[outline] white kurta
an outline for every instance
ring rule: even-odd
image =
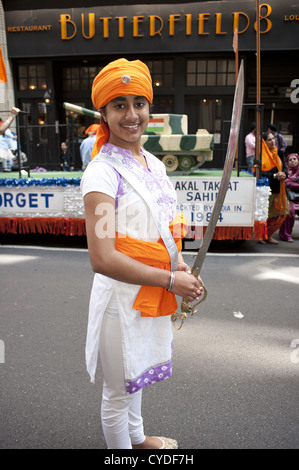
[[[104,313],[111,296],[115,294],[118,304],[122,338],[122,346],[124,362],[126,392],[132,393],[152,383],[160,381],[171,376],[172,372],[171,356],[172,352],[172,329],[170,316],[150,317],[142,317],[139,311],[132,308],[139,290],[140,286],[117,281],[100,274],[95,274],[90,301],[86,348],[86,359],[87,369],[93,382],[95,378],[99,348],[101,325]],[[130,171],[134,177],[148,189],[160,211],[160,215],[168,224],[173,220],[176,214],[176,193],[166,173],[164,164],[151,154],[142,149],[149,169],[144,168],[132,157],[131,152],[106,143],[102,148],[100,154],[91,161],[83,175],[81,184],[82,196],[94,191],[104,193],[114,198],[116,202],[116,230],[131,237],[145,241],[157,242],[160,236],[149,208],[132,185],[127,182],[105,159],[105,155],[117,156]]]

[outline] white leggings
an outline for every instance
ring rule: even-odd
[[[121,345],[121,335],[120,324],[116,300],[114,297],[110,301],[103,318],[101,330],[100,345],[100,354],[103,377],[103,388],[101,412],[102,426],[108,449],[132,449],[132,443],[136,445],[142,443],[145,439],[141,410],[142,390],[132,394],[128,394],[125,389],[125,383],[122,350]]]

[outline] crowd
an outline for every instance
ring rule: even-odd
[[[267,125],[267,131],[262,134],[261,175],[268,179],[271,190],[269,201],[269,210],[267,222],[267,236],[260,243],[269,243],[275,245],[279,243],[273,236],[278,230],[280,240],[288,242],[293,242],[292,234],[296,213],[299,213],[299,155],[295,153],[285,155],[287,144],[282,134],[277,131],[277,127],[272,123]],[[17,137],[9,128],[14,119],[21,110],[12,106],[10,114],[4,122],[0,116],[0,170],[7,172],[11,171],[14,164],[18,165],[17,150]],[[92,158],[92,151],[95,145],[97,132],[100,126],[94,123],[85,130],[86,137],[80,145],[80,155],[82,163],[82,171],[86,169]],[[248,133],[245,138],[246,161],[248,173],[255,174],[256,123],[252,123]],[[60,160],[59,164],[62,171],[74,171],[74,157],[66,142],[62,142],[60,150]],[[27,160],[26,155],[20,152],[21,165]]]
[[[296,213],[299,213],[299,154],[293,153],[285,156],[287,144],[283,136],[277,132],[277,127],[271,123],[268,127],[267,131],[262,134],[261,176],[266,177],[269,181],[271,192],[269,199],[269,209],[267,223],[267,237],[259,242],[263,244],[268,243],[275,245],[279,243],[273,236],[275,232],[279,231],[279,238],[284,241],[289,242],[293,242],[292,234]],[[256,144],[256,126],[253,122],[245,139],[247,171],[252,174],[254,173],[255,150]]]

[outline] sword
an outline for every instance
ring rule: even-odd
[[[239,71],[238,78],[235,90],[233,105],[231,126],[227,150],[218,196],[214,205],[211,217],[204,236],[203,242],[197,254],[191,271],[194,276],[198,278],[212,239],[229,185],[231,175],[238,142],[239,131],[241,119],[244,90],[244,79],[243,60],[242,60]],[[179,330],[187,317],[187,313],[191,313],[192,316],[197,311],[195,308],[207,298],[207,290],[200,281],[200,283],[204,290],[203,294],[198,302],[194,304],[189,303],[185,298],[182,299],[181,308],[181,312],[173,314],[171,318],[175,328]],[[181,322],[178,328],[175,323],[179,318]]]

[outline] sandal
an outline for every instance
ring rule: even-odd
[[[277,245],[280,243],[272,237],[270,237],[267,241],[267,243],[275,245]]]
[[[157,436],[152,436],[161,440],[162,444],[162,446],[158,449],[178,449],[178,444],[176,440],[169,438]]]

